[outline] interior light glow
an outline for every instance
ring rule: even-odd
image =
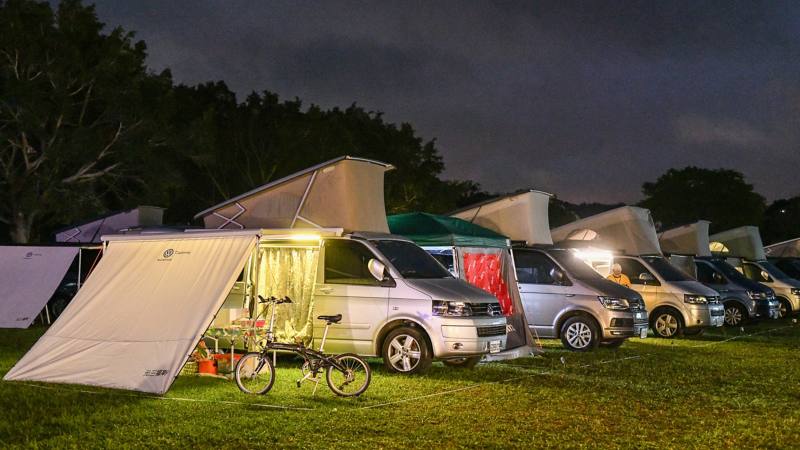
[[[322,237],[318,235],[302,234],[297,234],[299,235],[293,235],[289,238],[292,240],[304,241],[308,241],[312,240],[319,241]]]

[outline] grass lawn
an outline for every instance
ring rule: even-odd
[[[310,385],[295,388],[299,364],[279,358],[276,384],[266,396],[249,396],[239,392],[234,382],[190,376],[180,376],[165,397],[90,387],[0,381],[0,448],[88,448],[165,447],[252,448],[286,447],[435,448],[477,447],[578,448],[800,448],[800,326],[787,319],[745,327],[745,332],[717,329],[695,338],[633,340],[616,350],[599,350],[586,354],[563,351],[559,341],[542,341],[549,351],[543,356],[480,365],[473,370],[450,369],[437,362],[425,377],[390,375],[378,361],[372,361],[373,377],[369,391],[357,398],[339,398],[322,383],[313,398]],[[47,329],[39,325],[27,330],[0,330],[0,376],[4,375]],[[302,409],[278,409],[259,405],[271,405]]]

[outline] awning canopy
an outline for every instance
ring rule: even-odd
[[[597,246],[603,248],[610,248],[633,255],[662,254],[654,223],[649,210],[637,207],[626,206],[603,213],[588,217],[555,229],[551,231],[552,240],[557,243],[564,241],[588,241],[597,242]]]
[[[773,258],[800,258],[800,237],[795,239],[786,241],[768,246],[765,247],[765,252],[768,257]]]
[[[659,241],[661,249],[664,253],[681,255],[706,256],[712,256],[709,244],[709,235],[708,233],[710,221],[701,221],[667,230],[659,234]]]
[[[553,195],[545,192],[534,190],[525,190],[483,202],[449,213],[450,216],[459,218],[504,235],[515,241],[524,241],[529,244],[552,244],[549,225],[549,215],[548,211],[549,201]]]
[[[755,261],[766,259],[766,254],[760,236],[758,228],[754,226],[745,226],[718,233],[709,237],[711,252],[715,255],[723,257],[729,257],[742,258]]]
[[[203,219],[207,229],[294,228],[314,228],[339,227],[347,231],[388,232],[384,199],[384,173],[394,168],[392,165],[372,160],[345,156],[318,165],[250,191],[199,213],[194,217]]]
[[[64,277],[79,251],[79,247],[44,247],[22,246],[2,246],[0,250],[0,328],[27,328],[47,304]]]
[[[31,380],[92,385],[162,394],[166,392],[221,306],[248,258],[255,248],[260,230],[249,230],[244,232],[188,233],[110,237],[104,256],[88,280],[56,322],[22,359],[5,375],[4,380]]]
[[[88,243],[100,243],[102,235],[113,234],[122,229],[144,227],[162,227],[164,208],[148,206],[136,206],[138,207],[117,211],[91,219],[87,221],[75,224],[55,232],[57,242]]]
[[[418,212],[391,216],[387,217],[390,233],[405,236],[414,241],[418,246],[453,246],[510,248],[510,242],[507,237],[493,231],[457,218]]]

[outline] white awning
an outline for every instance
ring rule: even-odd
[[[249,234],[225,233],[198,235],[174,235],[135,240],[112,240],[90,278],[56,322],[22,359],[5,375],[4,380],[31,380],[92,385],[162,394],[166,392],[219,309],[257,243],[259,230],[252,230]]]
[[[649,210],[637,207],[626,206],[585,218],[557,228],[551,231],[552,240],[557,243],[570,240],[599,241],[601,247],[609,247],[633,255],[662,254],[659,244],[654,223]]]
[[[669,254],[701,256],[711,256],[709,241],[709,221],[701,221],[695,223],[671,229],[660,233],[659,237],[659,241],[662,251]]]
[[[0,248],[0,328],[27,328],[53,295],[79,251],[79,247],[51,247],[5,246]]]

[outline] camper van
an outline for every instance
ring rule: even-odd
[[[513,246],[513,261],[526,318],[530,328],[538,337],[559,338],[567,349],[586,352],[597,347],[617,348],[631,337],[646,338],[648,318],[641,295],[632,290],[604,279],[581,260],[575,250],[552,245],[548,222],[548,204],[551,194],[533,190],[526,190],[483,202],[449,214],[504,234],[518,243]]]
[[[631,287],[642,295],[649,317],[650,325],[656,337],[672,338],[682,334],[699,335],[708,327],[719,327],[723,325],[724,311],[717,292],[704,286],[673,265],[663,256],[650,212],[642,208],[626,206],[577,221],[555,229],[551,232],[553,240],[571,246],[577,241],[591,242],[598,247],[610,248],[616,251],[613,257],[602,265],[602,269],[610,271],[610,265],[620,264],[623,273],[630,279]],[[589,264],[593,264],[590,255],[585,259]],[[604,271],[600,275],[607,276],[610,272]]]
[[[791,278],[766,259],[766,253],[761,240],[758,227],[747,226],[730,230],[710,236],[710,248],[713,254],[719,257],[724,258],[740,270],[749,279],[762,284],[773,290],[779,305],[779,318],[796,313],[800,310],[800,281]]]
[[[706,221],[699,222],[673,228],[659,233],[659,242],[663,252],[670,255],[671,262],[707,287],[715,290],[720,294],[725,312],[725,323],[734,327],[746,322],[755,322],[763,318],[778,318],[778,303],[772,290],[747,278],[722,258],[713,257],[710,250],[708,231],[710,222]]]

